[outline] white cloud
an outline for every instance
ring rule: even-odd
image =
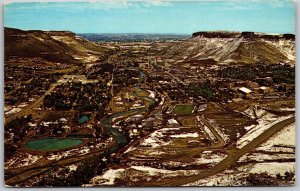
[[[33,10],[49,8],[60,9],[64,9],[63,12],[75,12],[85,10],[87,9],[92,10],[106,11],[122,9],[133,8],[135,9],[131,11],[144,12],[148,12],[147,8],[155,6],[169,6],[173,5],[168,1],[158,0],[100,0],[88,0],[90,1],[82,0],[44,0],[46,1],[38,0],[24,0],[21,2],[37,2],[29,6],[25,4],[20,5],[11,9],[10,7],[6,7],[6,11],[25,10]],[[11,2],[19,2],[14,0],[6,3],[7,4]],[[52,3],[56,1],[58,3]],[[77,4],[78,1],[81,4]]]
[[[6,5],[10,4],[12,2],[8,1],[4,1],[3,4]]]
[[[245,10],[260,9],[263,7],[262,4],[265,5],[272,7],[292,7],[293,5],[293,0],[227,0],[223,8],[223,10],[229,10],[227,11],[238,10]],[[215,1],[221,1],[219,0],[212,0]]]
[[[171,4],[172,6],[171,1],[167,1],[157,0],[149,0],[144,2],[147,2],[145,3],[155,6],[171,6]]]
[[[10,4],[12,2],[39,2],[39,7],[48,6],[46,2],[61,2],[54,5],[59,7],[67,5],[60,3],[62,2],[80,2],[93,3],[92,9],[103,10],[118,9],[122,8],[135,7],[140,8],[144,7],[159,6],[171,6],[177,2],[185,2],[182,0],[21,0],[23,1],[15,0],[8,0],[4,2],[4,5]],[[207,4],[215,2],[225,2],[224,10],[247,10],[255,8],[262,3],[266,4],[270,6],[278,7],[289,6],[293,6],[293,2],[296,0],[192,0],[190,1],[206,3]],[[86,6],[80,5],[84,8]],[[75,8],[71,6],[70,8]]]

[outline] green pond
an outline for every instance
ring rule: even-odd
[[[172,112],[172,113],[177,114],[191,114],[193,112],[194,106],[193,104],[177,104],[174,108]]]
[[[28,141],[26,144],[26,146],[28,149],[40,151],[52,151],[57,150],[64,149],[72,147],[79,145],[83,142],[81,139],[65,139],[51,138],[47,138],[45,139]]]

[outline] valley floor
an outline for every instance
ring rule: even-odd
[[[104,56],[92,51],[73,56],[79,63],[70,65],[53,63],[44,68],[25,57],[16,59],[12,62],[5,62],[5,185],[16,187],[47,186],[82,186],[86,187],[103,186],[242,186],[293,185],[295,181],[295,85],[291,77],[281,78],[277,74],[291,75],[295,69],[293,65],[283,64],[266,65],[261,63],[247,65],[216,63],[209,59],[177,58],[172,59],[160,52],[164,48],[181,42],[172,42],[140,43],[117,42],[96,44],[110,50]],[[55,36],[54,40],[66,43],[69,39]]]

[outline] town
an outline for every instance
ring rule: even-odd
[[[65,52],[50,51],[28,56],[10,54],[5,60],[5,184],[9,186],[29,187],[34,186],[147,186],[175,186],[179,185],[194,186],[213,186],[239,185],[246,186],[295,184],[295,53],[281,52],[270,58],[257,55],[254,60],[241,58],[226,57],[222,53],[215,54],[220,56],[200,55],[199,52],[185,52],[187,44],[211,41],[215,44],[234,41],[239,42],[241,47],[251,44],[262,51],[268,48],[266,52],[279,51],[273,44],[281,42],[294,45],[294,35],[274,37],[251,33],[195,33],[187,39],[150,40],[133,42],[121,41],[112,41],[90,42],[82,37],[68,32],[18,31],[6,28],[6,39],[10,38],[25,43],[33,38],[45,38],[52,44],[64,44]],[[62,55],[59,61],[52,55]],[[231,52],[220,47],[217,51]]]

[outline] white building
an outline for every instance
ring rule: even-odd
[[[176,121],[178,120],[173,119],[169,119],[168,122],[169,125],[175,125],[180,124]]]

